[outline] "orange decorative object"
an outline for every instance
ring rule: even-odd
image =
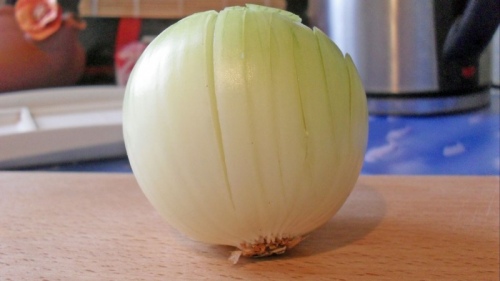
[[[18,0],[15,6],[15,17],[22,31],[24,31],[27,36],[33,40],[40,41],[45,39],[59,30],[62,24],[62,8],[57,2],[57,0]]]

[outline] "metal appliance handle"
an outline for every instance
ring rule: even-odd
[[[500,1],[496,0],[470,0],[462,16],[459,16],[448,33],[443,46],[443,59],[450,60],[478,57],[486,47],[492,38],[500,21]]]

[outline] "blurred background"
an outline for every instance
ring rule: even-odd
[[[499,37],[500,5],[498,0],[257,0],[143,0],[125,1],[101,0],[59,1],[63,12],[62,28],[46,39],[38,42],[27,38],[15,20],[12,0],[0,0],[0,170],[131,172],[121,136],[121,106],[124,85],[135,62],[149,42],[166,28],[187,15],[206,10],[220,10],[225,7],[250,3],[285,9],[298,14],[306,25],[319,27],[338,44],[342,51],[351,54],[361,74],[367,93],[370,115],[369,140],[362,174],[439,174],[500,175],[500,110]]]

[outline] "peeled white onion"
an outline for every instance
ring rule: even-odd
[[[303,237],[329,220],[343,204],[354,186],[361,168],[367,139],[367,113],[366,98],[360,78],[350,57],[345,57],[333,42],[318,29],[311,29],[300,23],[300,18],[288,12],[248,4],[244,7],[231,7],[219,12],[211,11],[192,15],[169,27],[150,44],[134,67],[126,88],[123,122],[125,143],[134,175],[147,198],[172,226],[193,239],[207,243],[236,246],[246,256],[262,256],[281,253],[297,244]]]

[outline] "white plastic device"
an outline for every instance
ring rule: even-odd
[[[126,155],[122,131],[122,107],[124,88],[113,86],[80,86],[76,87],[49,88],[0,94],[0,169],[6,169],[49,164],[124,156]]]

